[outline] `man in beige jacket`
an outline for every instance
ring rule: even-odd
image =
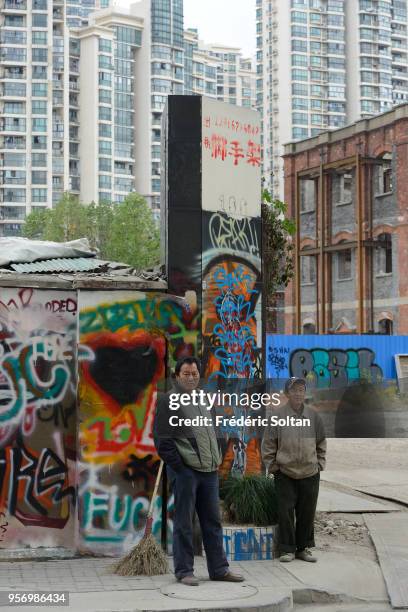
[[[314,537],[314,521],[319,489],[320,471],[324,469],[326,460],[326,441],[323,423],[319,414],[304,404],[306,381],[299,378],[291,378],[286,383],[284,392],[289,401],[272,414],[281,420],[277,425],[270,424],[266,427],[262,443],[262,457],[269,475],[273,475],[277,494],[280,550],[280,562],[289,562],[296,558],[310,562],[318,561],[308,549],[315,546]],[[303,425],[296,425],[302,420]]]

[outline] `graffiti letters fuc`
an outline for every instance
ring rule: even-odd
[[[79,489],[80,550],[103,551],[103,554],[120,554],[135,544],[142,535],[148,509],[149,500],[159,460],[153,443],[152,430],[158,384],[164,380],[166,353],[172,365],[179,356],[196,354],[197,348],[197,314],[195,304],[163,294],[135,292],[118,292],[100,293],[80,291],[79,337],[80,407],[80,453],[81,469]],[[161,500],[159,496],[154,509],[153,533],[160,537],[161,525]],[[170,538],[172,525],[170,512],[168,530]]]
[[[0,511],[7,515],[9,527],[2,540],[4,546],[11,548],[23,545],[38,546],[72,546],[75,502],[75,467],[76,453],[75,430],[76,378],[76,322],[77,308],[76,295],[71,292],[2,288],[0,304]]]

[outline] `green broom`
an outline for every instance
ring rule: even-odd
[[[165,554],[152,534],[153,513],[153,509],[163,469],[163,462],[161,460],[147,516],[144,534],[141,540],[115,567],[114,572],[119,575],[124,576],[144,575],[149,576],[165,574],[169,572],[167,559]]]

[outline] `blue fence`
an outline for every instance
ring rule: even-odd
[[[394,355],[401,353],[408,353],[408,337],[402,336],[367,335],[278,335],[268,334],[266,344],[267,377],[271,379],[285,379],[291,376],[298,376],[307,379],[310,387],[319,388],[336,388],[345,387],[354,380],[365,378],[377,383],[397,379]]]

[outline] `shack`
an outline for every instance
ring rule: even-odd
[[[100,260],[84,240],[61,244],[14,238],[0,240],[0,506],[2,530],[0,546],[7,550],[35,549],[46,547],[73,552],[109,555],[123,554],[141,538],[158,461],[152,438],[152,426],[156,393],[173,361],[182,355],[195,353],[197,336],[195,304],[167,293],[167,282],[154,273],[137,274],[128,265]],[[155,505],[153,531],[160,538],[162,519],[160,496]],[[168,537],[171,538],[171,500],[168,500]]]

